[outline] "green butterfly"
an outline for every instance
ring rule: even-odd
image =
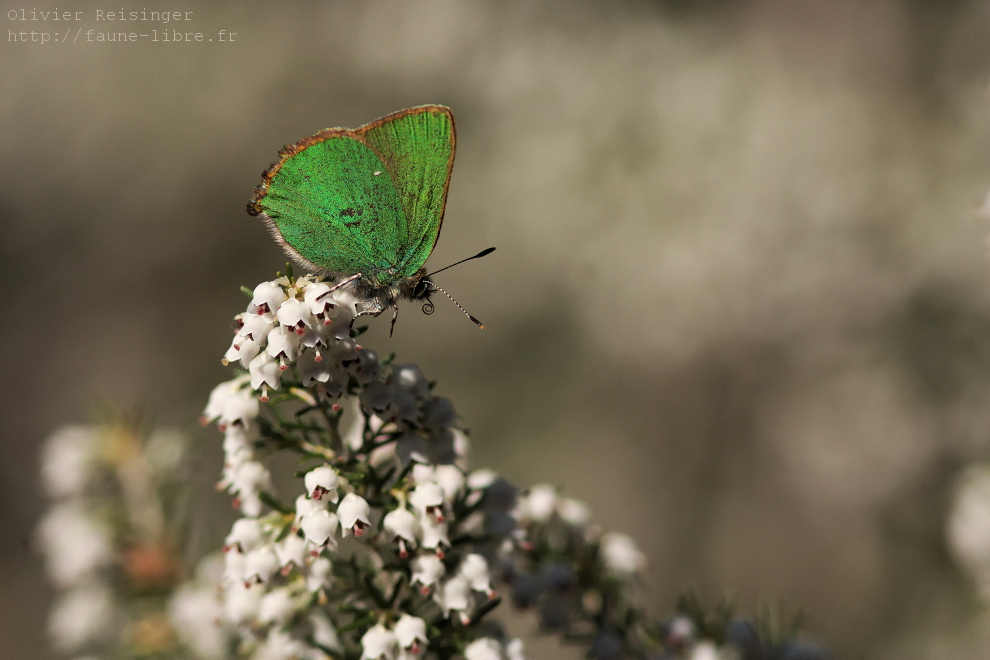
[[[261,218],[275,239],[293,260],[309,270],[332,277],[336,282],[335,289],[349,283],[363,303],[359,316],[394,309],[392,324],[394,328],[399,299],[422,300],[425,313],[432,313],[431,294],[442,290],[431,281],[424,265],[435,246],[441,227],[455,151],[455,127],[451,109],[438,105],[423,105],[395,112],[356,129],[329,128],[280,150],[278,160],[264,172],[248,206],[248,213]],[[493,247],[463,261],[490,254]],[[480,322],[461,308],[480,327]]]

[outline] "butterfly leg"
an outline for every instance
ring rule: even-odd
[[[390,328],[390,339],[393,333],[397,318],[398,310],[398,306],[393,304],[393,315]]]
[[[372,316],[376,317],[380,315],[384,310],[384,308],[380,308],[376,309],[365,309],[357,313],[352,319],[348,327],[353,330],[353,325],[356,320],[360,317],[365,316]]]
[[[333,285],[329,290],[322,294],[317,298],[318,301],[344,286],[345,285],[361,277],[363,275],[360,273],[356,273],[345,278]]]

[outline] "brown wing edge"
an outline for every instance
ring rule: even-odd
[[[452,110],[447,106],[436,104],[425,104],[397,111],[380,118],[351,131],[352,133],[360,135],[363,142],[368,143],[362,138],[367,131],[411,114],[419,114],[425,112],[430,112],[438,114],[444,114],[448,117],[451,126],[450,141],[450,156],[448,160],[440,217],[430,254],[435,249],[438,237],[442,227],[456,148],[456,126]]]
[[[315,134],[290,145],[285,145],[278,153],[278,159],[269,166],[262,174],[262,180],[255,188],[251,199],[247,204],[247,213],[253,216],[259,216],[264,212],[260,204],[261,200],[267,195],[271,182],[284,163],[289,159],[309,147],[334,137],[349,136],[363,141],[350,129],[337,127],[324,129]],[[271,219],[265,216],[266,222],[272,223]]]

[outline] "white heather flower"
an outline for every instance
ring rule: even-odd
[[[621,577],[633,574],[645,568],[646,564],[646,557],[639,551],[631,537],[618,533],[607,533],[601,539],[601,554],[604,565],[611,572]]]
[[[332,550],[336,548],[336,541],[334,534],[338,521],[338,516],[323,508],[313,510],[304,516],[300,522],[300,527],[311,545],[319,548],[326,545]]]
[[[285,366],[282,360],[293,361],[300,344],[300,338],[295,332],[283,325],[279,325],[268,334],[267,353],[271,358],[280,360],[280,370],[284,370]]]
[[[332,563],[330,559],[324,556],[314,558],[307,568],[305,573],[307,589],[312,592],[316,592],[328,586],[329,586],[332,575]]]
[[[224,548],[226,550],[235,546],[243,552],[247,552],[256,548],[264,542],[265,538],[261,523],[257,519],[249,518],[242,518],[235,521],[230,532],[225,539]]]
[[[407,544],[415,548],[417,538],[421,531],[419,521],[414,514],[402,506],[385,515],[382,524],[391,542],[398,540],[399,556],[404,558],[408,556]]]
[[[490,576],[488,568],[488,564],[484,557],[479,554],[473,553],[465,556],[461,563],[458,571],[460,576],[467,580],[472,590],[481,592],[485,594],[490,598],[494,597],[495,593],[490,586]]]
[[[306,540],[294,533],[289,533],[284,539],[275,545],[275,550],[282,568],[283,574],[287,574],[293,565],[300,569],[304,564],[307,548]]]
[[[78,495],[83,491],[92,473],[98,448],[99,437],[95,428],[79,425],[61,427],[46,440],[42,450],[41,463],[41,475],[46,490],[51,497],[57,498]]]
[[[451,502],[465,485],[466,480],[464,474],[456,465],[441,465],[437,466],[418,464],[413,467],[412,474],[413,481],[417,483],[434,482],[439,485],[447,502]]]
[[[984,599],[990,599],[990,466],[973,466],[964,471],[956,483],[954,500],[947,524],[949,545],[957,561],[972,573]]]
[[[274,313],[283,302],[287,299],[287,295],[277,281],[260,283],[253,291],[252,305],[257,309],[257,313],[262,314]]]
[[[466,612],[471,607],[470,586],[467,580],[462,575],[457,575],[443,583],[439,590],[434,593],[434,598],[443,611],[445,617],[450,617],[451,612],[458,612],[462,623],[466,625],[471,621]]]
[[[49,620],[49,632],[56,646],[63,651],[70,651],[75,649],[110,633],[115,613],[109,590],[104,586],[90,585],[67,591],[53,606]]]
[[[694,645],[688,660],[720,660],[721,656],[715,643],[707,640],[703,640]]]
[[[337,315],[336,302],[330,293],[331,288],[328,284],[321,282],[316,282],[308,285],[305,290],[304,295],[304,301],[309,307],[310,313],[321,319],[324,324],[329,324],[331,318]]]
[[[357,304],[361,301],[345,287],[337,289],[331,294],[337,306],[346,311],[351,318],[357,315]]]
[[[258,582],[265,583],[269,582],[271,578],[280,566],[278,558],[272,547],[268,545],[263,545],[245,554],[245,563],[244,574],[245,580],[257,580]]]
[[[84,581],[97,571],[111,563],[113,559],[113,545],[108,531],[86,516],[87,512],[78,501],[57,505],[47,513],[38,525],[38,541],[47,559],[46,564],[49,575],[57,587],[66,588]]]
[[[310,498],[314,500],[322,500],[326,495],[327,501],[333,502],[337,502],[338,498],[337,488],[338,486],[338,476],[335,470],[329,465],[324,465],[316,468],[308,472],[304,478],[304,483]]]
[[[217,419],[220,426],[223,431],[232,424],[240,424],[246,426],[258,415],[260,408],[256,397],[244,387],[250,382],[250,376],[244,375],[218,385],[211,392],[207,405],[201,418],[201,423],[207,423]]]
[[[430,517],[425,517],[420,519],[421,539],[421,544],[423,548],[434,550],[441,559],[445,554],[443,548],[451,546],[448,536],[448,524],[445,522],[436,522],[434,518]]]
[[[224,556],[224,565],[223,580],[224,584],[242,583],[246,581],[246,555],[235,546],[225,550]]]
[[[332,623],[326,615],[320,611],[318,611],[310,615],[309,619],[313,630],[313,641],[317,644],[343,657],[343,647],[338,634]]]
[[[289,587],[280,587],[272,590],[262,596],[259,606],[258,615],[259,622],[281,626],[288,622],[298,609],[298,599],[294,597]]]
[[[395,656],[397,642],[395,633],[394,633],[381,624],[377,624],[368,630],[361,638],[362,653],[361,660],[378,660],[383,658],[387,660],[393,660]]]
[[[306,643],[292,636],[292,634],[275,627],[270,630],[265,640],[257,649],[253,655],[253,660],[301,660],[305,658],[325,657],[322,653],[317,656],[310,653],[316,649],[311,649]]]
[[[271,477],[269,471],[260,462],[248,460],[240,464],[233,473],[230,490],[237,495],[238,503],[245,516],[256,517],[261,514],[262,502],[259,495],[260,491],[271,489]]]
[[[464,654],[465,660],[502,660],[502,648],[498,641],[492,638],[484,637],[475,640],[465,648]]]
[[[412,565],[411,584],[421,584],[421,591],[424,595],[428,594],[431,589],[446,572],[445,566],[440,558],[433,554],[419,555],[413,560]]]
[[[394,626],[394,632],[400,649],[399,656],[400,660],[418,657],[426,648],[428,644],[428,638],[426,632],[426,623],[422,618],[416,617],[403,613]]]
[[[259,354],[261,347],[261,342],[254,339],[248,336],[235,335],[230,346],[224,355],[223,359],[225,364],[239,361],[244,368],[248,368],[252,360]]]
[[[518,638],[514,638],[507,643],[505,648],[507,660],[527,660],[524,649],[523,641]]]
[[[259,315],[255,313],[245,313],[237,317],[242,325],[235,336],[250,338],[259,345],[265,340],[268,334],[275,326],[272,320],[264,315]]]
[[[582,529],[589,525],[591,521],[591,516],[588,507],[583,503],[577,500],[570,498],[565,498],[558,503],[557,510],[562,519],[571,526]]]
[[[370,506],[365,499],[353,493],[348,493],[339,504],[337,511],[343,537],[347,536],[353,532],[354,536],[361,537],[371,524],[370,517]]]
[[[258,613],[262,596],[264,592],[262,588],[241,582],[235,582],[224,589],[224,615],[226,620],[235,625],[241,626],[250,624],[256,620]]]
[[[326,509],[328,504],[328,500],[315,500],[311,499],[304,494],[297,497],[295,504],[295,524],[299,525],[302,519],[309,513],[317,509]]]
[[[442,489],[436,482],[428,482],[424,483],[419,483],[409,496],[409,502],[422,518],[431,518],[438,522],[443,522],[444,518],[443,508],[444,500],[444,494]]]
[[[322,359],[317,348],[315,355],[313,351],[307,351],[300,356],[297,365],[302,383],[307,386],[317,383],[328,383],[332,375],[330,361]]]
[[[266,352],[261,352],[249,364],[249,369],[252,389],[257,390],[263,387],[269,387],[273,389],[279,389],[280,385],[280,373],[279,364]]]
[[[522,518],[540,522],[547,522],[555,511],[558,501],[556,490],[550,485],[543,484],[532,487],[527,495],[520,500],[520,513]]]
[[[245,385],[249,379],[245,376],[241,376],[231,380],[223,382],[217,385],[211,390],[206,407],[200,418],[200,422],[204,425],[213,421],[219,418],[223,412],[227,404],[226,399]]]
[[[219,658],[224,656],[227,641],[226,636],[219,622],[223,614],[222,605],[215,586],[185,583],[173,594],[169,607],[169,617],[180,639],[194,651],[197,658]]]
[[[289,329],[300,336],[304,333],[306,328],[311,328],[314,324],[314,319],[310,307],[306,302],[294,298],[290,298],[281,304],[277,310],[276,317],[282,327]]]

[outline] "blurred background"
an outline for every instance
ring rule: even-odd
[[[37,476],[39,442],[58,424],[87,421],[103,402],[144,407],[158,423],[184,428],[196,436],[203,551],[220,540],[231,517],[228,498],[210,491],[220,465],[220,435],[195,424],[211,387],[232,373],[218,361],[230,342],[232,317],[247,301],[237,288],[272,278],[286,259],[244,205],[278,148],[328,126],[353,126],[421,102],[448,104],[457,117],[458,147],[444,230],[429,265],[438,268],[495,244],[496,254],[442,274],[439,283],[487,326],[482,333],[442,299],[431,317],[406,304],[390,341],[387,318],[373,323],[366,345],[418,365],[454,403],[472,433],[475,466],[489,466],[521,486],[549,481],[588,503],[605,527],[632,535],[651,559],[645,603],[660,618],[671,612],[681,591],[694,588],[708,604],[733,593],[745,614],[776,600],[806,615],[806,630],[845,658],[984,658],[990,623],[947,551],[944,528],[953,480],[964,464],[990,457],[990,284],[982,203],[990,184],[990,8],[988,0],[569,0],[372,0],[324,2],[159,3],[147,10],[193,11],[190,21],[161,24],[97,21],[95,12],[119,7],[78,1],[79,23],[21,21],[19,10],[55,8],[7,3],[0,14],[0,193],[2,309],[0,404],[0,658],[42,659],[48,590],[32,547],[35,521],[44,506]],[[205,42],[86,43],[87,33],[154,30],[204,33]],[[78,42],[20,42],[11,32],[83,30]]]

